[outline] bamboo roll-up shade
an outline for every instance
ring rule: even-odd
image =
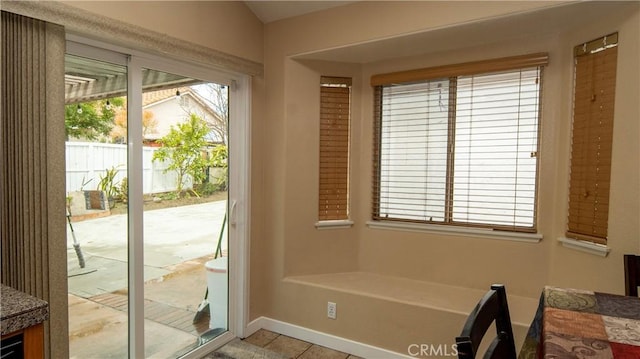
[[[574,102],[569,205],[567,237],[604,244],[607,240],[612,147],[617,55],[617,47],[609,47],[596,52],[583,54],[576,50],[575,69]]]
[[[346,78],[322,77],[321,82],[320,115],[319,202],[319,221],[348,219],[348,195],[349,183],[348,179],[349,157],[350,90],[351,79]]]
[[[509,57],[448,65],[389,73],[373,75],[371,78],[371,85],[375,86],[414,82],[419,81],[460,76],[505,71],[526,68],[544,66],[548,64],[548,53],[536,53],[531,54]]]

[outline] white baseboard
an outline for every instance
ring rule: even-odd
[[[265,317],[259,317],[248,324],[245,332],[248,337],[260,329],[264,329],[329,348],[368,359],[391,359],[402,358],[402,359],[413,358],[411,356],[362,343],[340,337],[284,322]]]

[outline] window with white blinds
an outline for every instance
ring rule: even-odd
[[[542,66],[535,66],[487,73],[480,69],[477,74],[470,74],[396,84],[384,84],[376,87],[376,131],[374,201],[373,217],[377,220],[388,220],[484,227],[516,231],[536,231],[536,197],[539,117]]]

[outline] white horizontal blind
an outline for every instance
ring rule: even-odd
[[[381,218],[443,222],[445,218],[445,203],[447,162],[449,90],[449,80],[442,80],[397,86],[385,86],[382,90],[382,114],[380,152],[379,206]]]
[[[458,222],[501,226],[533,228],[535,215],[539,94],[539,69],[535,68],[520,71],[459,77],[457,87],[453,189],[453,221]]]
[[[376,157],[377,182],[375,186],[374,218],[418,222],[465,225],[524,231],[535,230],[535,211],[540,85],[540,67],[527,69],[383,86],[377,92],[378,119]]]

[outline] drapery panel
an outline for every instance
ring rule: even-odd
[[[2,35],[0,149],[0,223],[2,283],[49,302],[50,320],[45,325],[45,354],[49,357],[63,357],[68,355],[66,255],[64,137],[64,61],[65,41],[64,28],[58,25],[2,11]]]

